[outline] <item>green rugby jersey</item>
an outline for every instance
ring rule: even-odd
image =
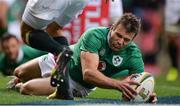
[[[119,51],[117,52],[113,52],[109,46],[108,41],[109,28],[105,27],[98,27],[100,28],[92,29],[91,29],[85,32],[80,39],[74,46],[70,46],[74,53],[70,62],[70,68],[69,73],[72,79],[78,82],[82,85],[88,88],[93,88],[94,86],[83,81],[82,73],[80,59],[80,51],[87,51],[98,54],[99,56],[99,60],[100,60],[98,68],[105,76],[111,77],[117,75],[115,74],[119,74],[120,76],[118,77],[121,77],[121,74],[119,73],[124,73],[124,70],[128,72],[128,74],[139,73],[144,71],[144,64],[143,62],[141,53],[136,44],[132,42],[130,43]]]
[[[4,53],[0,53],[0,72],[1,72],[5,75],[12,75],[15,68],[20,65],[30,60],[45,54],[47,54],[47,52],[40,51],[36,49],[34,49],[26,45],[22,45],[20,49],[22,50],[20,50],[22,53],[23,54],[19,57],[21,57],[20,60],[16,61],[9,61],[5,54]]]

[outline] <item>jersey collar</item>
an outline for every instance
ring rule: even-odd
[[[22,48],[19,49],[18,57],[16,59],[16,63],[18,63],[23,59],[24,55]]]

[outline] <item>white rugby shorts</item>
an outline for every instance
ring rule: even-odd
[[[54,21],[62,27],[70,22],[72,19],[76,17],[80,14],[87,3],[87,0],[28,0],[25,10],[23,14],[22,19],[25,23],[29,25],[33,28],[37,29],[41,29],[46,28],[46,26]]]

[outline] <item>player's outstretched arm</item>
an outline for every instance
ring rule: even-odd
[[[99,61],[99,57],[96,53],[92,53],[83,51],[81,51],[81,61],[83,77],[83,80],[87,82],[95,85],[102,88],[115,89],[116,89],[122,92],[126,97],[126,98],[130,99],[134,99],[135,95],[137,95],[137,92],[129,85],[138,85],[140,84],[132,80],[130,80],[133,75],[132,75],[128,77],[123,80],[118,80],[107,77],[100,72],[97,68],[98,68]]]

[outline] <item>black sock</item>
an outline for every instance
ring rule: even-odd
[[[62,45],[57,42],[45,32],[41,30],[33,30],[29,35],[29,42],[30,46],[39,50],[50,52],[53,54],[57,55],[62,51],[63,47]]]
[[[53,37],[53,39],[57,41],[59,44],[68,46],[69,45],[67,40],[64,36],[60,36],[58,37]]]

